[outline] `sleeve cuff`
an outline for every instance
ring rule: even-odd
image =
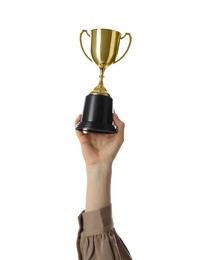
[[[80,227],[82,230],[83,235],[88,236],[92,236],[109,232],[113,227],[112,211],[112,207],[111,204],[108,206],[95,211],[83,212],[79,215],[79,221]]]

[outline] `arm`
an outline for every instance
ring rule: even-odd
[[[88,259],[89,249],[92,254],[90,259],[97,260],[117,259],[128,260],[132,259],[127,249],[114,229],[111,212],[111,184],[112,164],[124,140],[124,123],[120,120],[116,114],[113,114],[113,119],[117,129],[117,134],[112,134],[84,133],[76,130],[76,133],[81,145],[82,153],[86,164],[87,182],[85,211],[79,216],[80,226],[80,230],[77,242],[77,247],[80,260]],[[79,116],[74,123],[76,124],[80,121],[81,117]]]
[[[110,187],[111,181],[112,165],[117,153],[123,142],[124,138],[124,123],[120,120],[116,114],[114,114],[113,119],[118,131],[117,134],[112,135],[106,134],[89,133],[85,134],[80,131],[76,131],[79,140],[81,145],[83,157],[86,163],[87,181],[86,204],[85,211],[90,211],[99,209],[111,204]],[[75,124],[79,123],[80,116],[76,119]]]

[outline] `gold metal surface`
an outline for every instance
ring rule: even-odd
[[[89,93],[93,94],[97,94],[109,96],[109,94],[103,84],[104,73],[106,68],[115,63],[119,61],[125,56],[129,49],[131,44],[132,38],[130,34],[131,33],[125,33],[125,34],[122,38],[120,32],[114,30],[104,29],[95,29],[91,30],[91,34],[89,34],[87,30],[83,30],[80,34],[80,42],[81,48],[85,56],[92,62],[93,62],[99,67],[100,71],[99,81],[98,85],[94,88],[95,89]],[[84,49],[82,42],[83,33],[84,33],[88,34],[86,35],[91,38],[91,55],[92,59],[88,56]],[[129,38],[129,43],[127,48],[123,55],[118,59],[116,60],[119,48],[120,40],[125,38],[127,35]]]

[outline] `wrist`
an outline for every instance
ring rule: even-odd
[[[110,162],[101,162],[94,164],[90,165],[86,164],[86,167],[87,177],[90,177],[92,175],[95,177],[102,175],[106,176],[111,175],[112,169],[112,163]]]

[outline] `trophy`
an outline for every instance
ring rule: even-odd
[[[115,127],[113,124],[113,116],[112,112],[113,108],[113,99],[112,99],[104,86],[103,81],[105,69],[111,65],[118,62],[125,56],[128,51],[130,47],[132,38],[130,33],[126,33],[122,37],[120,32],[114,30],[104,29],[92,29],[90,35],[87,30],[83,30],[80,34],[80,42],[81,48],[84,54],[90,61],[95,63],[100,69],[99,82],[97,86],[86,96],[85,101],[82,117],[80,122],[76,126],[76,130],[91,132],[110,134],[113,134],[117,132]],[[88,56],[83,47],[82,41],[82,37],[85,32],[91,39],[91,58]],[[125,38],[127,35],[129,38],[129,43],[125,52],[120,58],[117,59],[116,60],[119,48],[120,40]]]

